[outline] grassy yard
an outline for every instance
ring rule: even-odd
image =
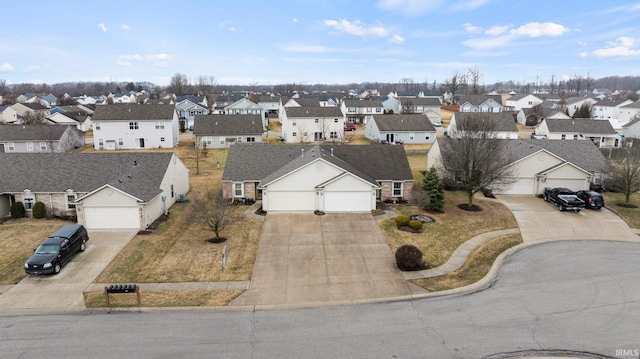
[[[17,220],[10,220],[0,224],[0,253],[0,284],[13,284],[17,283],[26,276],[24,269],[24,264],[29,257],[33,254],[33,250],[49,235],[62,226],[69,223],[64,221],[52,219],[41,219],[37,220],[24,218]]]
[[[426,224],[423,232],[418,234],[401,231],[396,228],[394,219],[383,220],[379,223],[393,253],[402,244],[413,244],[422,250],[425,262],[431,267],[436,267],[445,263],[456,248],[466,241],[477,235],[497,230],[512,228],[517,228],[517,223],[511,212],[503,205],[497,202],[479,199],[474,199],[474,204],[481,206],[484,210],[477,212],[470,212],[459,209],[457,205],[466,202],[466,195],[461,192],[445,192],[445,208],[444,213],[428,213],[429,216],[435,219],[434,223]],[[425,212],[414,205],[401,205],[394,208],[399,212],[407,215],[418,214],[425,214]]]
[[[167,307],[190,306],[222,306],[227,304],[240,295],[244,291],[238,290],[221,291],[211,290],[194,290],[192,291],[163,291],[157,292],[153,291],[140,293],[141,301],[141,305],[145,307]],[[110,295],[109,299],[112,307],[137,307],[136,294],[119,294],[117,295]],[[92,292],[90,293],[84,293],[85,304],[87,308],[92,308],[105,307],[106,303],[103,292]]]
[[[625,221],[631,228],[640,229],[640,193],[635,193],[631,195],[630,200],[631,204],[638,206],[638,208],[627,208],[616,205],[619,203],[624,203],[625,198],[622,193],[604,192],[602,194],[605,200],[606,208],[607,208],[615,213]]]

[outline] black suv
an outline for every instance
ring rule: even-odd
[[[585,208],[599,209],[605,206],[604,199],[601,194],[597,192],[589,190],[576,191],[576,195],[585,202]]]
[[[52,234],[46,239],[34,250],[34,254],[28,259],[24,266],[26,273],[34,275],[45,274],[51,273],[56,274],[60,272],[62,266],[66,264],[76,253],[86,250],[86,243],[89,239],[88,234],[84,226],[75,224],[76,225],[65,225]]]

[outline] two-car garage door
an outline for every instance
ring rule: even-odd
[[[324,192],[324,212],[367,212],[371,210],[371,191],[364,192]]]
[[[320,209],[326,212],[366,212],[371,211],[372,196],[371,191],[365,191],[353,192],[337,191],[326,191],[316,194],[316,191],[282,191],[284,192],[272,191],[268,191],[268,206],[267,211],[312,211]]]
[[[122,207],[89,207],[85,206],[84,208],[85,226],[90,229],[135,229],[140,228],[140,224],[138,210],[138,206]]]

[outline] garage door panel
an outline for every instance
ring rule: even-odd
[[[499,194],[518,195],[527,195],[534,194],[534,188],[535,180],[532,178],[522,178],[515,182],[509,187],[499,192]]]
[[[324,212],[366,212],[372,210],[371,205],[371,191],[365,192],[324,192]]]
[[[138,209],[138,207],[89,207],[85,206],[84,209],[85,227],[92,229],[135,229],[140,227]]]
[[[584,187],[586,187],[586,183],[585,179],[565,179],[547,178],[546,182],[543,183],[544,187],[548,187],[552,188],[561,187],[570,189],[573,191],[584,190],[589,189]]]
[[[267,197],[268,206],[267,211],[314,211],[316,208],[316,195],[315,191],[301,191],[297,192],[291,191],[285,192],[267,191]]]

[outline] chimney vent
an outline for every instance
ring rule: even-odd
[[[134,160],[133,165],[133,167],[137,167],[137,160]]]

